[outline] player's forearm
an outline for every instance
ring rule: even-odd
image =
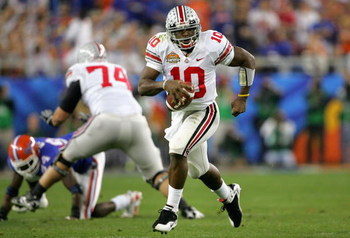
[[[53,126],[58,126],[62,124],[62,123],[72,114],[65,111],[59,107],[55,110],[55,111],[52,117],[51,121]]]
[[[242,99],[246,99],[245,100],[250,96],[250,86],[241,86],[240,89],[240,91],[237,96]]]
[[[141,96],[152,96],[157,94],[163,91],[163,81],[155,81],[148,79],[140,79],[138,87],[138,91]]]
[[[11,209],[12,203],[11,205],[11,200],[13,197],[7,194],[6,193],[2,204],[0,208],[0,219],[2,219],[6,220],[8,214]]]
[[[7,212],[6,214],[8,213],[11,208],[12,204],[11,203],[11,199],[14,197],[7,195],[5,195],[5,196],[2,206],[3,207],[5,208]]]

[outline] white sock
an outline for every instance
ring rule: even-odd
[[[110,200],[115,204],[116,208],[115,212],[116,211],[118,211],[123,209],[130,205],[132,199],[131,199],[130,195],[126,194],[121,194],[123,195],[118,195]]]
[[[176,213],[177,211],[178,213],[178,209],[181,198],[182,197],[183,189],[176,189],[168,185],[168,196],[166,205],[163,209],[170,210],[170,209]]]
[[[223,182],[220,188],[216,190],[213,191],[221,198],[225,200],[228,198],[229,198],[230,193],[230,189],[226,184],[224,181]]]

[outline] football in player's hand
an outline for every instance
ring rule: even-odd
[[[170,111],[174,111],[181,110],[185,108],[192,102],[195,93],[193,88],[192,90],[191,90],[183,89],[187,91],[189,95],[188,95],[184,92],[180,101],[175,100],[173,96],[169,94],[167,95],[166,100],[166,104],[168,108]]]

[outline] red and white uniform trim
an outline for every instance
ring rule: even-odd
[[[80,212],[81,219],[90,219],[97,202],[100,194],[103,175],[105,164],[105,152],[100,153],[93,156],[93,162],[94,166],[92,166],[86,173],[82,174],[74,172],[76,178],[78,183],[82,186],[83,194],[81,197],[82,199],[81,203],[82,205]]]
[[[216,107],[215,104],[211,104],[206,110],[206,113],[200,124],[198,125],[196,130],[185,148],[183,155],[187,157],[188,154],[191,149],[202,139],[206,132],[208,132],[209,129],[212,125],[215,120],[216,117],[218,112]]]

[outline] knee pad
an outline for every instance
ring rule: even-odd
[[[209,170],[209,166],[202,167],[197,165],[198,164],[191,163],[189,160],[188,163],[188,175],[192,178],[196,179],[203,175],[204,174]]]
[[[56,164],[58,163],[56,162],[61,162],[63,164],[68,167],[71,167],[72,163],[64,159],[61,153],[60,153],[52,165],[52,168],[63,177],[64,177],[68,174],[68,170],[66,170],[59,168]]]
[[[163,170],[158,172],[150,179],[146,180],[151,186],[157,190],[159,190],[160,185],[168,178],[168,172],[165,170]],[[156,178],[160,175],[163,175],[157,180],[156,182]]]
[[[61,152],[56,159],[54,163],[55,164],[58,162],[60,162],[65,165],[65,166],[70,167],[72,166],[72,162],[67,160],[64,158],[63,159],[63,155]]]

